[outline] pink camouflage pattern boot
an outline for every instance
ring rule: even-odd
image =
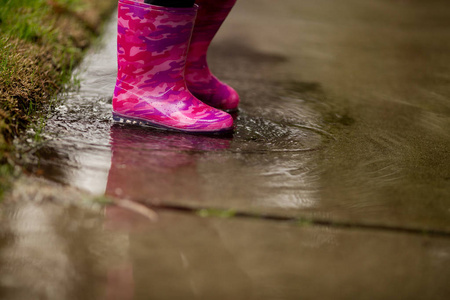
[[[214,107],[228,111],[236,111],[239,103],[239,96],[235,90],[226,84],[217,79],[211,72],[207,63],[207,53],[209,45],[236,2],[236,0],[196,0],[196,4],[198,4],[199,8],[192,36],[187,60],[186,71],[186,77],[187,85],[192,94],[205,103]]]
[[[227,131],[232,130],[233,120],[229,114],[205,104],[193,96],[187,88],[184,73],[189,43],[196,14],[197,6],[192,8],[171,8],[156,6],[129,0],[119,0],[118,11],[118,74],[113,99],[113,119],[117,122],[141,125],[188,132],[200,132],[205,133]]]

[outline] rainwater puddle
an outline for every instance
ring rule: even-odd
[[[62,105],[56,108],[46,127],[50,139],[36,153],[38,162],[34,169],[45,177],[67,185],[74,186],[94,193],[141,201],[151,204],[173,204],[180,205],[232,207],[260,205],[296,207],[314,205],[310,195],[317,187],[308,181],[309,176],[308,157],[320,149],[331,136],[317,126],[305,122],[314,112],[299,105],[290,105],[290,114],[282,112],[283,103],[292,104],[292,99],[283,99],[272,92],[264,97],[274,99],[276,105],[253,103],[260,99],[260,95],[247,96],[244,89],[242,110],[234,115],[236,127],[234,133],[227,136],[208,136],[178,133],[126,125],[114,124],[111,119],[111,95],[115,84],[116,66],[115,25],[113,21],[108,27],[101,45],[87,56],[77,75],[80,85],[79,89],[61,95]],[[260,83],[247,77],[244,84],[258,90]],[[265,108],[256,111],[253,106]],[[286,195],[280,192],[286,186]],[[259,193],[257,186],[265,191]],[[232,195],[241,193],[238,197]]]

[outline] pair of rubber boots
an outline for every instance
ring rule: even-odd
[[[113,119],[118,122],[149,126],[188,132],[197,132],[206,133],[228,131],[232,129],[233,119],[226,111],[236,110],[239,102],[239,97],[235,90],[220,81],[210,73],[206,60],[206,54],[211,41],[233,6],[237,0],[197,0],[197,4],[192,8],[172,8],[149,5],[141,1],[119,0],[118,11],[118,74],[113,99]]]

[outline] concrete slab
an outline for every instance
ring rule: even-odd
[[[4,300],[31,299],[249,299],[448,299],[450,292],[448,281],[450,273],[450,240],[445,238],[377,231],[334,229],[330,227],[303,226],[293,223],[237,218],[202,218],[195,215],[170,211],[158,211],[160,221],[153,223],[131,212],[112,207],[100,212],[48,203],[25,203],[2,206],[0,233],[0,258],[2,269],[0,276],[0,293]]]

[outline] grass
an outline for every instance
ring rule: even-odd
[[[44,128],[46,112],[58,91],[69,82],[72,71],[81,58],[84,50],[98,32],[102,20],[116,4],[116,0],[91,1],[87,0],[0,0],[0,165],[0,197],[8,186],[14,167],[14,159],[17,155],[12,144],[13,139],[22,134],[29,125],[38,131],[35,138],[39,140],[39,134]]]

